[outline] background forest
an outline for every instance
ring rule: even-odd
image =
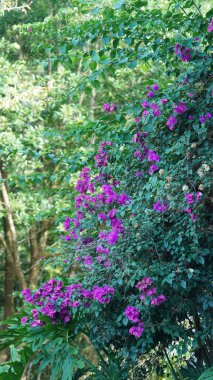
[[[211,212],[212,200],[210,187],[212,126],[212,49],[213,13],[210,2],[202,0],[136,0],[64,1],[58,0],[1,1],[0,6],[0,180],[1,186],[0,209],[0,297],[2,322],[0,379],[12,380],[75,380],[79,379],[116,380],[213,379],[213,360],[211,326],[211,278]]]

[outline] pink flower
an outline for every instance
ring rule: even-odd
[[[136,117],[138,118],[135,118],[135,122],[138,123],[141,121],[140,117]]]

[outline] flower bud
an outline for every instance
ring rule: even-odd
[[[183,185],[182,189],[184,192],[189,190],[189,187],[187,185]]]
[[[203,184],[200,184],[198,188],[199,190],[203,190],[204,188]]]

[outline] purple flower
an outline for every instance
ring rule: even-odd
[[[157,105],[153,110],[153,116],[156,117],[161,115],[161,112],[159,108],[158,107]]]
[[[26,324],[28,321],[28,317],[26,316],[27,317],[22,317],[21,320],[21,324]]]
[[[113,230],[108,234],[107,239],[107,240],[110,245],[114,245],[117,241],[119,236],[118,231],[115,229]]]
[[[145,277],[135,285],[136,288],[143,291],[149,286],[152,285],[153,281],[150,277]]]
[[[105,103],[103,106],[103,110],[107,112],[108,113],[110,113],[116,110],[117,108],[116,102],[115,104],[114,102],[111,106],[109,103]]]
[[[67,216],[64,222],[64,229],[67,231],[68,230],[70,226],[71,221],[72,220],[68,217]]]
[[[201,123],[205,123],[205,117],[203,116],[201,117],[199,118],[201,119],[199,119]]]
[[[135,176],[138,177],[143,177],[144,173],[143,175],[143,172],[139,171],[135,173]]]
[[[168,101],[166,98],[163,98],[160,100],[163,105]]]
[[[207,28],[208,32],[213,32],[213,18],[208,26],[208,30]]]
[[[156,84],[154,84],[152,88],[155,92],[156,91],[159,89],[159,86]]]
[[[146,109],[144,112],[143,110],[142,117],[146,117],[149,113],[148,109],[147,111]]]
[[[44,325],[44,321],[43,323],[42,321],[38,319],[39,320],[36,320],[31,323],[31,327],[43,326]]]
[[[97,216],[99,220],[100,218],[102,221],[106,221],[108,218],[106,214],[102,213],[99,213],[101,214],[97,214],[99,215]]]
[[[182,61],[189,62],[191,58],[190,51],[191,53],[191,49],[189,49],[185,47],[183,47],[181,51],[181,57]]]
[[[139,316],[140,312],[139,314],[138,308],[134,307],[129,305],[129,306],[126,307],[125,312],[126,317],[130,320],[134,322],[138,322],[140,321]]]
[[[76,261],[80,262],[82,259],[80,256],[77,256],[75,260]]]
[[[166,123],[167,127],[168,125],[169,130],[173,130],[175,125],[177,122],[177,120],[175,116],[170,116]]]
[[[196,192],[196,201],[199,203],[201,200],[203,194],[200,192]]]
[[[157,297],[152,299],[151,302],[152,305],[159,305],[166,301],[166,297],[162,294],[158,296]]]
[[[176,55],[180,54],[180,50],[181,46],[180,44],[176,44],[174,48],[174,51]]]
[[[186,203],[189,204],[193,204],[194,202],[193,194],[189,193],[185,194]]]
[[[39,314],[37,310],[38,309],[32,309],[31,312],[34,319],[37,319]]]
[[[141,103],[141,105],[144,109],[145,108],[149,107],[149,102],[147,101],[145,101]]]
[[[153,164],[154,165],[151,165],[148,172],[149,174],[153,174],[154,172],[159,170],[159,167],[157,165]]]
[[[142,334],[144,330],[142,321],[141,324],[140,322],[137,326],[133,326],[129,329],[129,333],[132,335],[133,335],[138,338],[141,337]]]
[[[107,286],[102,287],[102,288],[98,286],[94,286],[93,289],[92,294],[93,292],[93,299],[99,301],[101,304],[108,303],[111,301],[111,296],[109,295],[114,295],[115,289],[111,287],[106,285]]]
[[[135,118],[135,122],[138,123],[141,121],[140,117],[136,117],[138,118]]]
[[[186,105],[182,102],[179,102],[179,104],[174,106],[176,107],[172,110],[176,113],[179,114],[183,114],[187,109]]]
[[[89,256],[85,256],[84,261],[84,266],[86,267],[90,267],[92,264],[92,257],[88,255]]]
[[[165,201],[159,200],[159,201],[154,204],[153,203],[153,208],[156,212],[161,213],[165,212],[166,210],[167,212],[168,207],[168,203]]]
[[[197,36],[195,37],[194,38],[194,42],[198,42],[199,41],[199,37]]]
[[[205,119],[210,119],[212,117],[211,113],[207,113],[205,116]]]
[[[114,207],[113,209],[110,210],[108,214],[108,215],[110,219],[114,218],[115,215],[117,211]]]
[[[192,211],[192,209],[190,208],[185,208],[182,210],[186,213],[190,214]]]
[[[197,219],[197,215],[195,214],[190,214],[190,218],[194,221],[198,220]]]
[[[154,93],[151,91],[149,91],[147,96],[150,98],[154,97]]]
[[[193,119],[193,116],[191,115],[189,115],[188,119],[191,120]]]
[[[150,150],[148,152],[148,160],[151,161],[159,162],[160,160],[159,154],[158,156],[154,151]]]
[[[130,198],[124,193],[122,193],[122,194],[118,196],[117,201],[118,204],[125,205],[130,202]]]

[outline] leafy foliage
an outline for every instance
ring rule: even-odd
[[[21,317],[32,318],[33,301],[28,299],[24,313],[9,320],[9,329],[4,335],[2,349],[9,344],[26,343],[35,354],[34,364],[39,363],[39,370],[44,371],[48,366],[52,367],[51,379],[72,379],[85,374],[87,379],[113,380],[135,379],[138,367],[142,379],[167,375],[175,379],[197,378],[204,369],[212,365],[211,311],[212,303],[210,283],[212,274],[211,257],[211,205],[210,170],[211,160],[212,80],[211,33],[208,26],[211,21],[212,12],[205,3],[202,7],[193,1],[171,2],[158,8],[145,1],[126,0],[98,5],[94,2],[75,1],[72,9],[61,9],[58,14],[33,25],[29,24],[14,28],[28,52],[31,48],[35,59],[43,61],[44,66],[56,72],[59,64],[67,70],[71,67],[80,71],[78,80],[60,92],[66,101],[71,95],[76,102],[82,92],[85,97],[98,98],[96,107],[83,115],[80,131],[74,119],[56,130],[65,104],[60,103],[60,111],[53,112],[58,106],[58,92],[52,92],[55,101],[46,105],[38,138],[42,140],[51,134],[51,146],[48,138],[39,151],[39,158],[47,155],[47,170],[42,178],[46,196],[50,171],[54,184],[52,191],[57,206],[51,207],[48,216],[62,204],[64,214],[64,201],[60,196],[68,193],[67,188],[57,189],[71,167],[72,179],[76,183],[76,172],[86,163],[91,167],[82,170],[75,189],[79,193],[75,200],[76,214],[68,208],[65,224],[66,235],[61,241],[65,273],[74,268],[74,277],[68,283],[80,286],[69,322],[60,323],[41,309],[43,326],[35,327],[27,320],[21,322]],[[81,347],[76,348],[76,341],[82,333],[87,335],[99,359],[94,364],[82,354]],[[89,140],[92,133],[94,139],[89,148],[78,147],[78,141]],[[94,147],[102,139],[104,140],[92,161]],[[72,137],[72,147],[64,153],[69,137]],[[110,289],[112,296],[107,298],[104,288]],[[63,135],[63,145],[58,147],[58,140]],[[67,72],[64,78],[72,80],[72,75]],[[128,77],[132,80],[129,86],[124,84]],[[110,87],[108,95],[103,89],[105,85]],[[84,303],[83,296],[88,298],[88,304]],[[93,121],[85,122],[88,115]],[[83,155],[83,162],[76,162]],[[78,17],[72,21],[75,13]],[[72,154],[72,160],[66,155]],[[138,76],[144,77],[140,82]],[[14,331],[12,338],[10,328]],[[73,199],[73,194],[67,197]]]

